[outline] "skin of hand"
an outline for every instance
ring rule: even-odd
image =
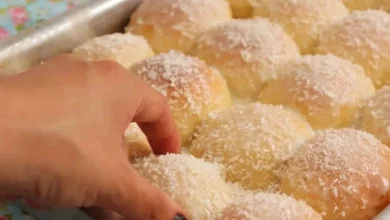
[[[136,76],[112,61],[87,62],[66,54],[54,58],[21,74],[0,80],[0,198],[24,198],[34,207],[44,208],[63,207],[85,207],[93,209],[92,213],[100,213],[107,216],[99,219],[111,219],[111,211],[120,214],[124,219],[135,220],[162,220],[181,219],[174,216],[178,214],[185,214],[179,206],[138,174],[127,160],[123,135],[130,121],[137,122],[146,135],[153,149],[156,154],[176,153],[180,151],[179,135],[171,115],[168,104],[163,96]]]

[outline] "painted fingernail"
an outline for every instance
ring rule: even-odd
[[[180,214],[177,214],[174,218],[174,220],[187,220],[187,218]]]

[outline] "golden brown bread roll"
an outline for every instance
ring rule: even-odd
[[[128,154],[131,161],[139,157],[144,157],[149,155],[153,153],[153,151],[145,135],[136,123],[131,123],[126,130],[125,135],[125,139],[127,147]]]
[[[215,220],[322,220],[321,214],[319,214],[304,202],[298,201],[291,197],[283,195],[267,193],[256,193],[258,194],[249,195],[245,197],[235,200],[226,207],[222,212]]]
[[[153,155],[146,158],[139,158],[133,163],[133,167],[137,170],[139,174],[147,179],[154,185],[163,191],[174,200],[189,214],[188,219],[199,220],[213,219],[215,214],[222,210],[235,196],[235,189],[224,181],[219,165],[207,162],[189,155],[168,154],[157,157]]]
[[[390,83],[390,14],[377,10],[368,10],[366,11],[357,11],[353,12],[347,17],[328,28],[320,37],[319,45],[316,50],[317,52],[322,54],[331,53],[335,55],[349,60],[362,66],[365,70],[366,74],[370,77],[377,88]]]
[[[299,148],[303,142],[314,134],[309,124],[299,113],[281,106],[264,105],[259,103],[253,103],[246,105],[235,105],[230,108],[213,112],[208,119],[204,120],[198,128],[189,150],[189,152],[197,157],[203,158],[207,161],[219,162],[224,165],[226,174],[228,180],[239,183],[243,188],[248,189],[261,190],[266,189],[273,190],[277,189],[278,179],[278,169],[282,163],[291,157]]]
[[[390,86],[385,86],[378,90],[374,97],[370,99],[362,106],[357,115],[356,120],[354,124],[355,128],[365,131],[373,135],[381,141],[388,146],[390,146]]]
[[[202,34],[198,39],[190,54],[198,57],[204,60],[209,64],[216,67],[224,76],[233,95],[245,99],[256,99],[264,84],[268,79],[272,77],[272,70],[275,64],[293,59],[299,57],[299,52],[295,43],[283,30],[279,25],[271,23],[266,19],[235,19],[210,29]]]
[[[386,0],[344,0],[345,5],[350,9],[353,10],[358,10],[377,9],[382,9],[380,10],[390,11],[390,1]]]
[[[277,73],[278,77],[268,82],[265,86],[259,97],[259,101],[264,103],[271,104],[287,105],[301,112],[307,119],[315,129],[346,127],[350,125],[359,106],[367,99],[374,95],[375,89],[370,79],[365,75],[364,71],[361,67],[350,62],[332,55],[309,55],[304,57],[279,66]]]
[[[222,23],[229,20],[232,16],[228,2],[224,0],[144,0],[132,15],[130,23],[125,31],[144,36],[148,41],[156,53],[167,52],[172,49],[186,52],[191,48],[197,36],[201,33],[214,25]]]
[[[390,150],[371,135],[361,131],[350,129],[344,129],[332,130],[319,131],[308,143],[301,147],[295,155],[288,163],[287,168],[282,175],[281,191],[299,200],[304,200],[319,213],[323,214],[323,220],[371,220],[385,207],[389,204],[390,200],[389,194],[390,182]]]
[[[254,8],[253,16],[268,16],[272,21],[281,25],[286,31],[296,42],[303,54],[308,54],[312,52],[317,43],[319,34],[328,26],[348,15],[348,10],[341,0],[261,0],[257,7]]]
[[[169,102],[173,116],[180,131],[183,145],[190,140],[195,129],[202,119],[206,117],[209,112],[219,109],[225,108],[231,105],[231,97],[225,81],[219,72],[214,68],[210,67],[204,62],[194,57],[189,56],[177,51],[172,51],[167,53],[163,53],[147,59],[136,64],[131,67],[131,71],[138,75],[165,96],[166,96]]]
[[[110,60],[115,61],[120,64],[125,68],[128,68],[135,63],[142,60],[154,55],[153,51],[146,40],[141,36],[129,34],[114,33],[112,34],[96,37],[75,48],[72,53],[76,56],[81,58],[81,59],[94,61],[105,60]]]

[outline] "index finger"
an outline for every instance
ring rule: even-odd
[[[133,119],[134,122],[137,122],[140,127],[145,134],[155,154],[178,153],[180,152],[180,137],[179,132],[176,126],[173,118],[171,114],[170,107],[165,97],[152,87],[145,83],[143,90],[141,102]]]

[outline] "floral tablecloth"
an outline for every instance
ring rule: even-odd
[[[15,34],[19,31],[32,26],[40,22],[62,13],[68,10],[78,4],[88,0],[0,0],[0,40]]]

